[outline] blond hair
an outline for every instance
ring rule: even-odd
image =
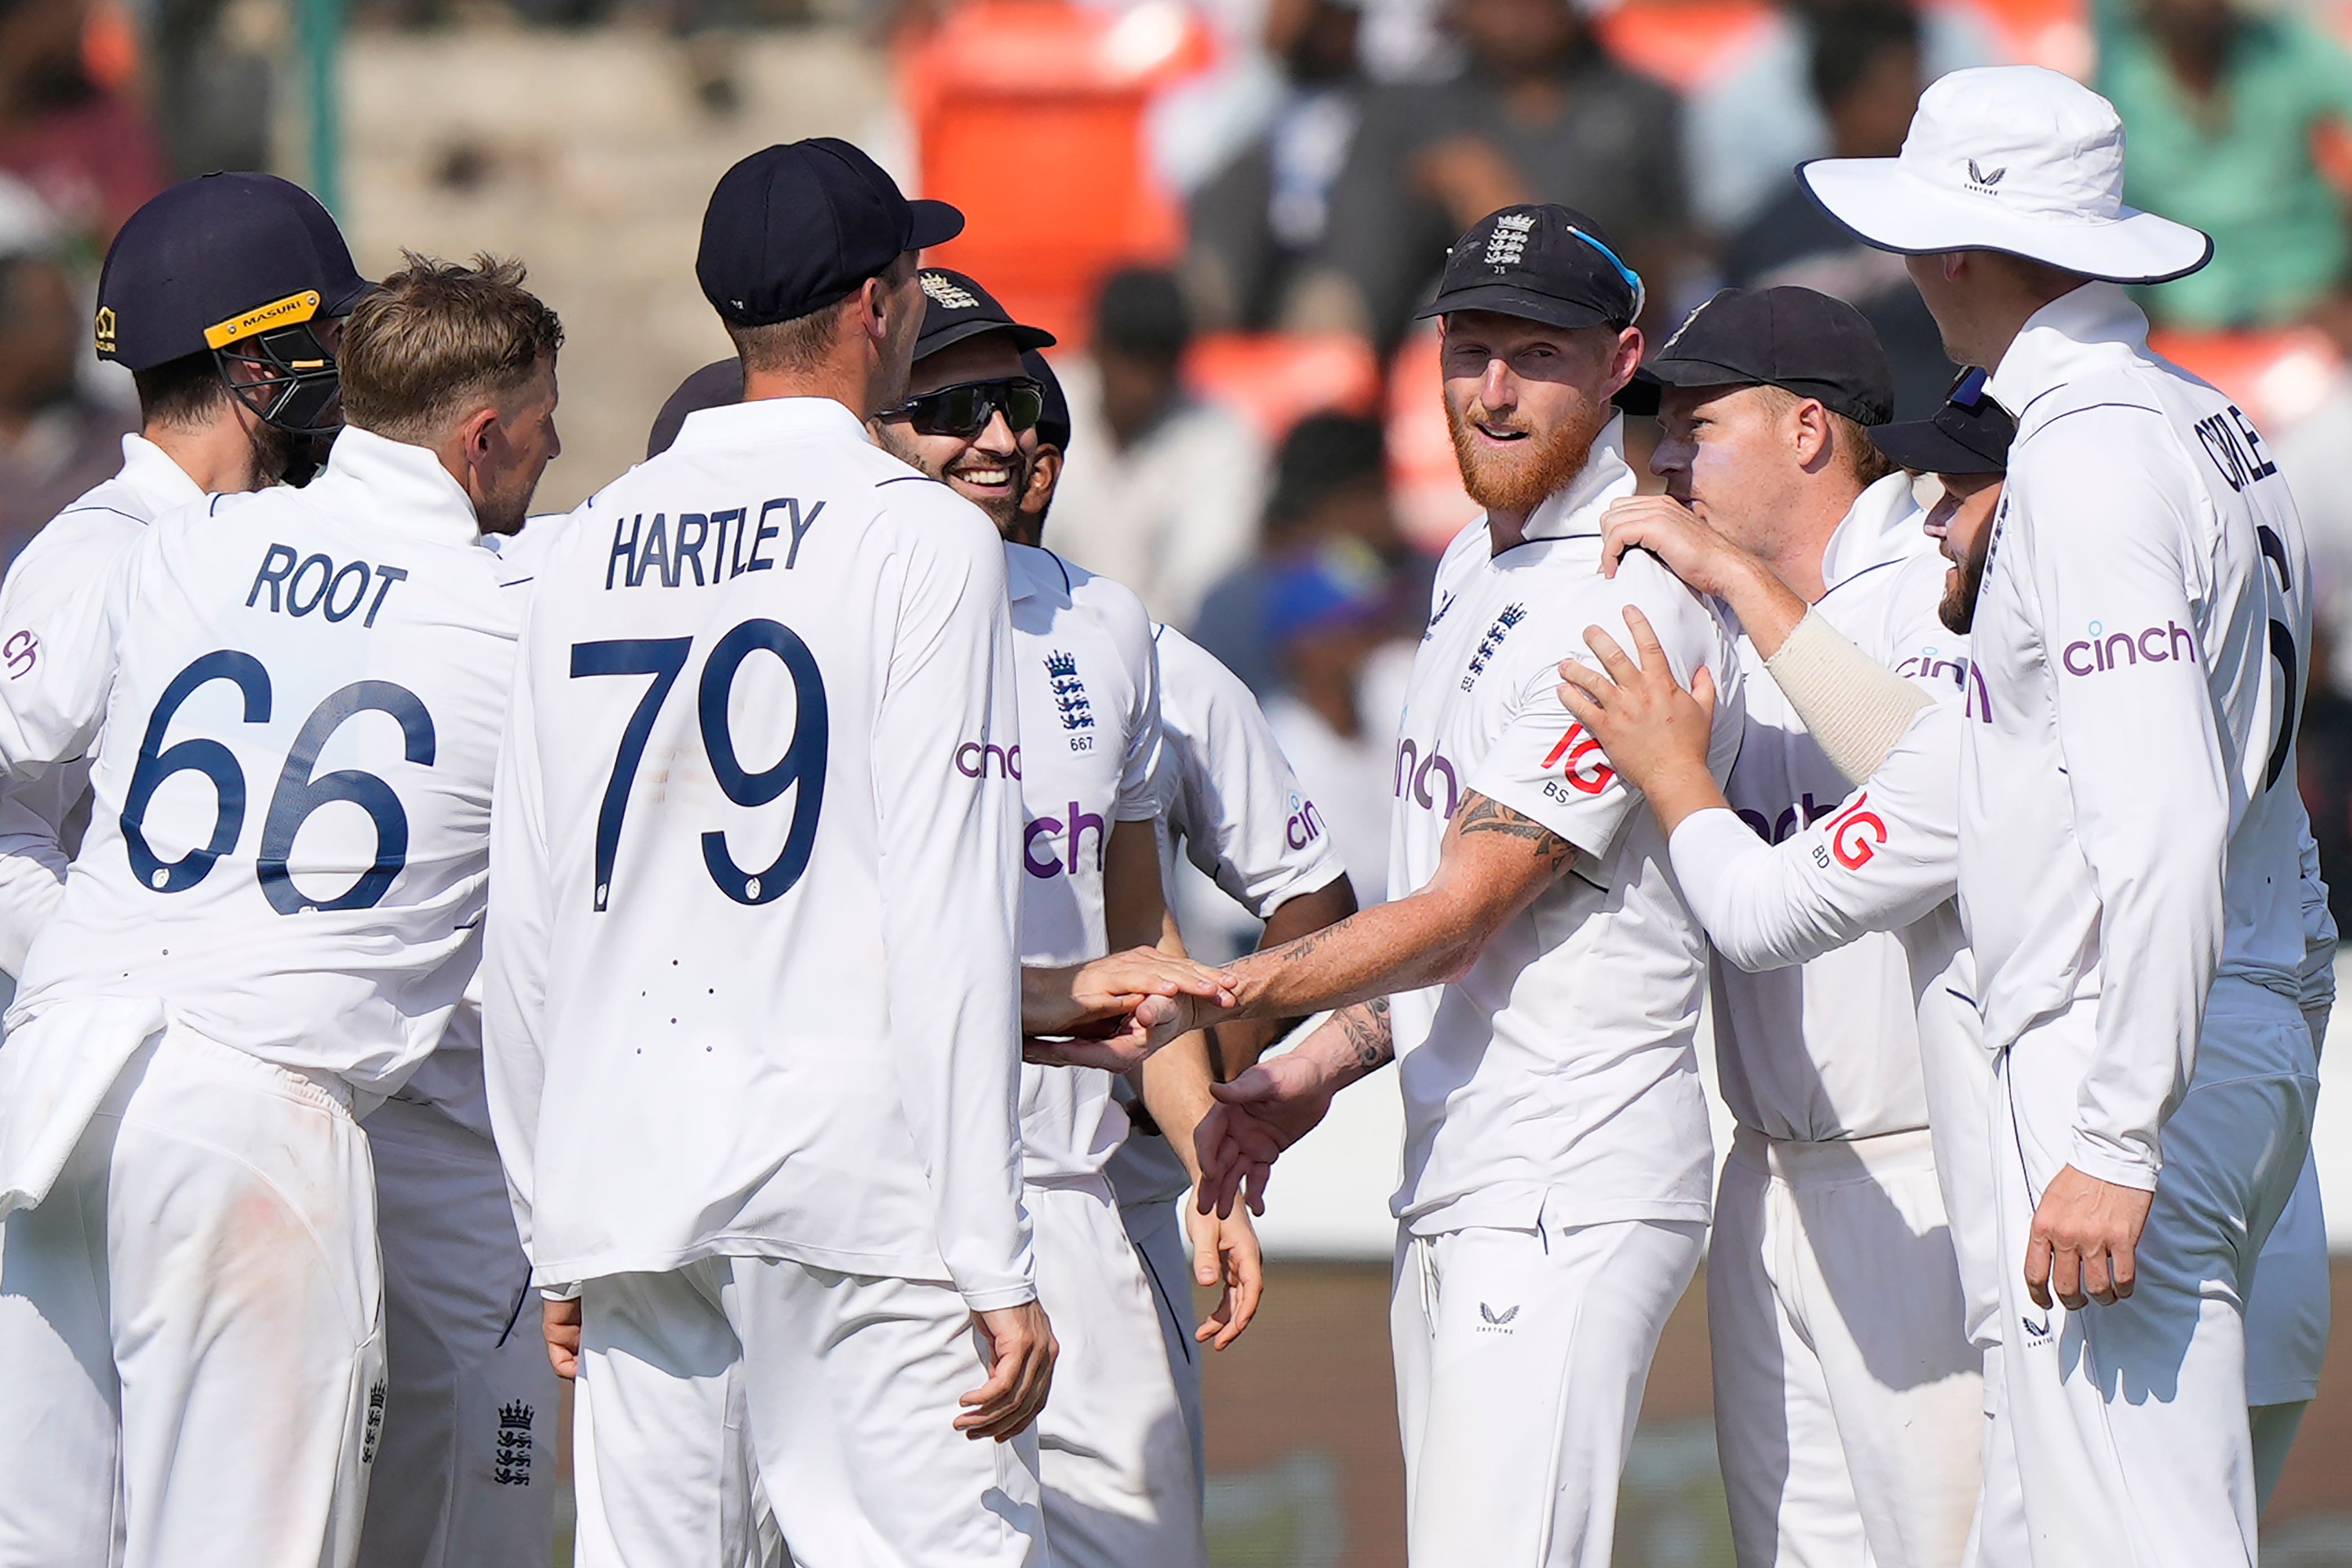
[[[520,390],[559,352],[565,333],[555,312],[521,287],[527,271],[520,261],[478,255],[467,266],[403,251],[404,267],[355,305],[344,328],[339,356],[344,413],[348,423],[391,439],[429,445],[459,416]]]

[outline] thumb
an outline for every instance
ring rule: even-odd
[[[1276,1092],[1273,1077],[1261,1067],[1254,1066],[1228,1082],[1212,1082],[1210,1087],[1213,1096],[1222,1103],[1249,1105],[1275,1098]]]
[[[1704,708],[1711,709],[1716,706],[1717,691],[1710,671],[1704,665],[1696,671],[1690,689],[1693,698]]]
[[[1219,1225],[1203,1218],[1203,1221],[1192,1227],[1194,1280],[1202,1287],[1212,1287],[1218,1283],[1221,1271]]]

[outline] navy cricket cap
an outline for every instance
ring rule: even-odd
[[[1043,329],[1019,324],[980,284],[967,274],[937,267],[923,267],[917,277],[926,301],[926,313],[915,344],[914,358],[918,361],[952,344],[991,331],[1008,331],[1017,350],[1032,350],[1054,345],[1057,339]]]
[[[1869,432],[1871,442],[1890,460],[1914,472],[1960,475],[2005,474],[2016,423],[1987,392],[1985,371],[1972,368],[1962,371],[1942,404],[1929,419],[1881,425]]]
[[[789,320],[839,302],[904,254],[944,242],[962,232],[964,216],[948,203],[907,200],[890,176],[856,146],[836,138],[822,137],[767,148],[738,162],[719,178],[704,216],[696,269],[704,294],[725,321],[748,328]]]
[[[745,379],[740,360],[731,357],[707,364],[686,377],[658,412],[650,428],[646,456],[651,460],[674,444],[687,418],[695,412],[741,402]]]
[[[1486,310],[1567,329],[1628,325],[1640,315],[1645,298],[1643,283],[1592,220],[1564,205],[1539,204],[1503,208],[1476,223],[1449,251],[1435,299],[1418,315],[1426,318],[1463,310]]]
[[[1034,428],[1041,443],[1053,445],[1066,455],[1072,434],[1071,414],[1066,393],[1046,358],[1034,348],[1024,351],[1022,358],[1025,371],[1040,383],[1044,391],[1043,412]]]
[[[1878,334],[1861,312],[1843,300],[1798,286],[1758,289],[1723,288],[1696,309],[1619,397],[1618,403],[1634,413],[1655,413],[1659,388],[1771,385],[1822,402],[1828,410],[1869,427],[1891,420],[1895,391],[1891,366]]]
[[[139,371],[189,355],[226,349],[283,328],[343,315],[373,286],[360,275],[331,217],[310,193],[282,178],[257,172],[222,172],[190,179],[164,190],[133,213],[115,236],[105,259],[99,287],[94,341],[98,356]]]

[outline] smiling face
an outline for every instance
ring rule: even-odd
[[[1013,537],[1021,521],[1020,506],[1029,484],[1038,442],[1034,428],[1014,434],[999,409],[982,430],[970,437],[919,434],[906,419],[878,419],[872,427],[884,448],[926,475],[942,481],[986,512],[1003,535]],[[1021,377],[1026,372],[1011,334],[1001,330],[982,333],[952,344],[915,362],[908,389],[909,397],[964,383]]]
[[[1993,532],[1990,525],[2000,496],[2004,475],[1995,474],[1938,476],[1944,493],[1927,515],[1923,525],[1948,562],[1945,592],[1938,607],[1938,619],[1952,632],[1964,634],[1969,632]]]
[[[1465,489],[1490,512],[1522,515],[1567,485],[1585,465],[1595,440],[1615,413],[1610,398],[1629,380],[1642,347],[1638,330],[1605,328],[1563,329],[1488,311],[1454,311],[1444,319],[1442,355],[1445,407]]]

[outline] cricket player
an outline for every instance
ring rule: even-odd
[[[311,485],[193,504],[155,521],[110,570],[63,606],[0,635],[35,639],[39,653],[0,693],[0,761],[10,772],[80,755],[97,736],[92,824],[56,914],[26,962],[0,1073],[0,1429],[12,1448],[0,1472],[0,1540],[12,1562],[177,1564],[350,1563],[384,1415],[383,1317],[369,1145],[355,1118],[398,1086],[436,1043],[476,963],[487,869],[490,792],[517,624],[514,596],[480,533],[517,528],[555,443],[555,360],[562,329],[506,262],[463,268],[416,259],[353,307],[340,343],[345,430]],[[278,332],[331,297],[307,289],[217,328],[223,340]],[[115,311],[118,343],[138,332],[126,302]]]
[[[95,331],[97,356],[131,370],[141,407],[141,431],[123,437],[123,468],[59,513],[19,555],[0,589],[0,622],[20,627],[66,601],[129,549],[158,517],[213,494],[247,493],[279,482],[297,464],[296,444],[339,426],[332,344],[343,317],[366,287],[330,216],[301,187],[264,173],[222,173],[181,183],[144,204],[116,235],[101,274]],[[86,759],[0,789],[0,971],[20,975],[28,948],[61,898],[69,855],[65,822],[89,786]],[[302,319],[231,338],[226,329],[259,308],[317,294]],[[35,653],[29,637],[0,659],[11,675],[29,672]]]
[[[1806,622],[1807,605],[1764,563],[1696,522],[1634,516],[1611,529],[1613,552],[1640,545],[1726,601],[1759,632],[1793,706],[1835,737],[1839,768],[1861,787],[1814,826],[1767,849],[1738,819],[1706,771],[1698,710],[1661,671],[1625,664],[1604,631],[1596,637],[1607,673],[1564,662],[1562,697],[1642,787],[1666,835],[1685,892],[1720,953],[1749,970],[1803,963],[1871,931],[1887,929],[1954,895],[1958,876],[1958,779],[1962,725],[1984,721],[1979,692],[1963,717],[1950,704],[1927,704],[1862,651]],[[1987,1351],[1989,1409],[2001,1406],[2000,1280],[1990,1160],[1981,1112],[1987,1092],[1971,957],[1964,948],[1920,996],[1920,1040],[1942,1181],[1969,1300],[1969,1334]],[[2317,1380],[2329,1313],[2325,1225],[2309,1159],[2292,1199],[2264,1246],[2247,1307],[2248,1384],[2259,1501],[2268,1501]],[[1961,642],[1937,650],[1930,668],[1903,673],[1969,684],[1967,645],[2014,425],[1971,369],[1932,420],[1874,429],[1873,443],[1906,467],[1936,472],[1945,494],[1925,521],[1949,563],[1938,619]],[[2337,937],[2306,828],[2302,859],[2305,948],[2297,997],[2315,1047],[2325,1040]],[[2026,1553],[2010,1427],[1997,1418],[1988,1428],[1979,1562],[2014,1561]]]
[[[1409,691],[1398,754],[1391,902],[1227,967],[1244,1017],[1343,1009],[1297,1047],[1222,1085],[1203,1135],[1204,1200],[1227,1204],[1320,1118],[1334,1092],[1399,1057],[1407,1123],[1391,1322],[1406,1469],[1409,1558],[1419,1568],[1514,1562],[1599,1567],[1610,1560],[1620,1475],[1659,1331],[1697,1265],[1706,1222],[1711,1155],[1693,1047],[1702,987],[1703,938],[1675,894],[1656,829],[1557,698],[1553,661],[1593,619],[1643,605],[1683,679],[1712,670],[1720,699],[1710,727],[1717,775],[1729,769],[1741,726],[1737,651],[1709,607],[1653,562],[1633,559],[1612,579],[1599,573],[1602,512],[1634,488],[1612,401],[1641,359],[1641,284],[1590,219],[1558,205],[1521,205],[1490,214],[1453,246],[1433,311],[1443,319],[1444,394],[1465,487],[1486,509],[1446,550]]]
[[[1717,955],[1712,972],[1719,1083],[1738,1126],[1717,1196],[1706,1281],[1717,1429],[1736,1555],[1743,1565],[1795,1561],[1951,1568],[1961,1561],[1979,1490],[1982,1355],[1969,1343],[1958,1270],[1929,1130],[1933,1104],[1923,1071],[1918,1003],[1962,946],[1957,911],[1944,899],[1898,931],[1867,934],[1803,964],[1753,973]],[[1721,291],[1690,316],[1643,373],[1661,385],[1663,438],[1650,464],[1667,493],[1615,502],[1607,524],[1703,527],[1741,547],[1876,660],[1910,668],[1956,707],[1960,691],[1930,674],[1951,636],[1936,619],[1945,573],[1903,473],[1868,438],[1892,417],[1893,373],[1871,324],[1850,305],[1800,287]],[[1832,812],[1849,787],[1775,683],[1755,637],[1742,630],[1746,729],[1725,793],[1744,826],[1764,843],[1789,838]],[[1982,1122],[1981,1089],[1939,1118]]]
[[[1163,883],[1172,888],[1178,851],[1265,925],[1260,947],[1278,946],[1355,913],[1355,894],[1316,809],[1298,781],[1252,693],[1220,662],[1172,627],[1153,626],[1159,674],[1164,810],[1158,836]],[[1120,1144],[1106,1167],[1124,1224],[1149,1276],[1162,1327],[1162,1338],[1192,1450],[1196,1479],[1206,1478],[1199,1347],[1203,1339],[1230,1343],[1221,1324],[1197,1325],[1187,1280],[1212,1288],[1223,1280],[1217,1224],[1191,1202],[1196,1176],[1181,1141],[1145,1113]],[[1071,432],[1066,401],[1042,352],[1024,350],[1023,367],[1045,392],[1029,478],[1010,538],[1038,547]],[[1253,1064],[1290,1020],[1252,1020],[1212,1028],[1207,1040],[1214,1076],[1224,1080]],[[1123,1078],[1113,1084],[1130,1106],[1134,1099]]]
[[[1990,392],[2019,422],[1972,635],[1990,723],[1964,727],[1958,890],[1979,976],[1985,1046],[1998,1053],[1994,1114],[2006,1318],[2020,1330],[2002,1358],[2036,1563],[2221,1563],[2255,1560],[2257,1491],[2250,1445],[2243,1313],[2252,1268],[2304,1166],[2317,1080],[2312,1041],[2296,1003],[2305,947],[2293,743],[2310,640],[2306,561],[2294,503],[2254,424],[2224,397],[2147,354],[2145,318],[2120,287],[2193,272],[2211,255],[2204,234],[2122,205],[2124,131],[2110,104],[2056,72],[2011,67],[1948,75],[1925,94],[1900,159],[1817,162],[1802,176],[1823,206],[1868,243],[1902,252],[1954,358],[1990,371]]]
[[[548,1291],[551,1343],[576,1344],[578,1552],[583,1565],[744,1562],[757,1486],[803,1568],[867,1562],[1013,1565],[1045,1562],[1034,1434],[1054,1365],[1019,1180],[1016,903],[1023,871],[1018,796],[1008,771],[957,765],[1019,744],[1003,546],[974,507],[869,444],[866,416],[902,402],[922,306],[914,253],[961,230],[952,207],[910,201],[848,143],[819,138],[755,152],[722,175],[707,211],[696,271],[742,359],[743,402],[692,413],[669,450],[614,482],[575,513],[539,564],[501,770],[485,996],[490,1109],[537,1281]]]
[[[1149,620],[1133,592],[1018,538],[1045,395],[1020,356],[1052,344],[1051,334],[1016,323],[973,277],[928,267],[918,277],[928,303],[907,400],[873,422],[881,446],[981,507],[1004,537],[1022,746],[1001,761],[977,750],[960,768],[1011,771],[1024,800],[1021,941],[1024,966],[1067,965],[1175,937],[1166,911],[1156,823],[1166,811],[1157,665]],[[1162,1308],[1121,1218],[1105,1168],[1129,1134],[1131,1116],[1101,1068],[1028,1065],[1021,1075],[1024,1201],[1034,1227],[1041,1300],[1055,1321],[1062,1354],[1056,1390],[1037,1427],[1047,1532],[1057,1563],[1112,1568],[1145,1563],[1187,1568],[1206,1563],[1194,1448],[1162,1342]],[[1155,1055],[1139,1069],[1138,1104],[1192,1171],[1194,1128],[1212,1103],[1205,1039],[1197,1032]],[[1258,1244],[1238,1213],[1220,1220],[1204,1246],[1211,1278],[1229,1291],[1213,1336],[1221,1348],[1245,1329],[1263,1285]]]

